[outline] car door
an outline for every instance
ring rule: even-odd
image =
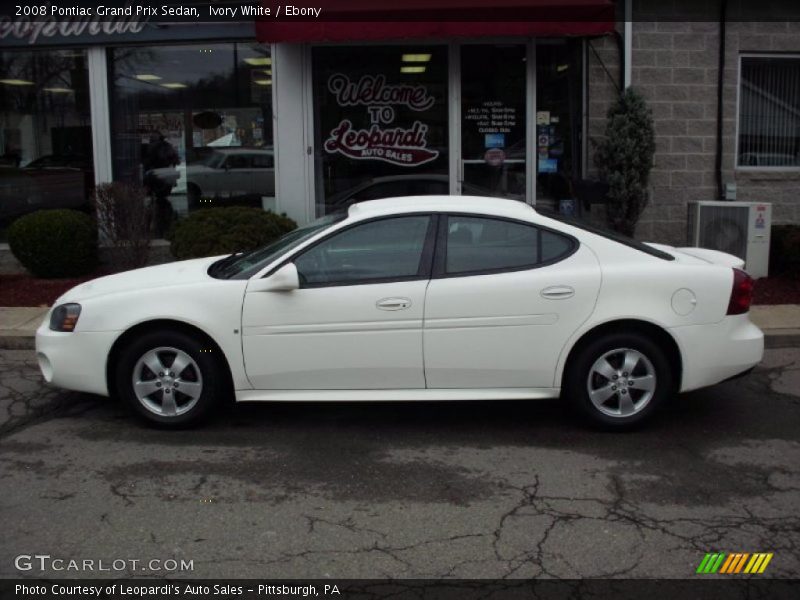
[[[414,214],[361,222],[333,233],[293,258],[300,280],[300,289],[289,292],[249,292],[245,294],[242,319],[242,336],[246,373],[255,389],[404,389],[425,387],[422,357],[422,324],[426,286],[429,281],[435,235],[435,218],[427,214]]]
[[[558,357],[568,338],[592,312],[600,286],[600,268],[594,254],[569,236],[524,222],[474,215],[451,215],[441,217],[433,277],[427,289],[424,322],[424,351],[427,388],[549,388],[554,386],[554,375]]]

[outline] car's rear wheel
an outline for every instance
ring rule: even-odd
[[[625,429],[639,424],[646,419],[669,397],[675,393],[675,380],[672,367],[666,353],[656,342],[643,335],[631,332],[605,335],[588,343],[578,351],[568,367],[564,383],[564,392],[575,408],[585,417],[594,423],[611,429]]]
[[[148,333],[136,339],[123,350],[118,361],[115,376],[116,390],[137,413],[151,422],[165,426],[184,426],[198,421],[207,415],[226,391],[223,382],[227,381],[220,359],[207,344],[197,337],[178,331]]]

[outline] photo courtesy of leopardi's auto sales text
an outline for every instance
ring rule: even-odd
[[[0,599],[563,600],[695,600],[800,598],[800,4],[794,0],[302,0],[289,4],[264,0],[10,0],[0,3]]]

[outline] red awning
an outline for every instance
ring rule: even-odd
[[[582,36],[601,35],[613,31],[615,23],[615,9],[613,0],[321,0],[293,5],[298,8],[313,7],[322,8],[319,17],[276,15],[277,5],[264,1],[264,6],[271,9],[271,16],[259,18],[256,23],[258,40],[264,42],[327,42],[421,38],[505,36]]]

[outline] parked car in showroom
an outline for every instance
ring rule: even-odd
[[[122,397],[147,420],[167,425],[181,425],[203,417],[230,392],[239,401],[386,401],[565,398],[590,419],[615,429],[639,424],[676,393],[709,386],[749,370],[763,357],[763,333],[747,318],[753,285],[737,257],[711,250],[646,244],[541,215],[531,207],[517,201],[472,197],[424,196],[362,202],[339,214],[325,216],[256,251],[168,264],[103,277],[77,286],[59,298],[36,334],[37,359],[46,380],[65,389]]]
[[[215,148],[203,156],[198,162],[170,167],[152,169],[146,173],[146,178],[156,180],[169,189],[171,193],[186,193],[189,210],[199,208],[202,198],[215,198],[218,204],[228,198],[237,198],[247,196],[274,196],[274,152],[272,148],[255,148],[233,147],[231,148]]]
[[[80,156],[45,155],[32,161],[22,168],[11,166],[0,166],[0,222],[7,222],[34,211],[43,209],[60,208],[84,209],[89,207],[89,198],[94,187],[94,175],[91,159]]]

